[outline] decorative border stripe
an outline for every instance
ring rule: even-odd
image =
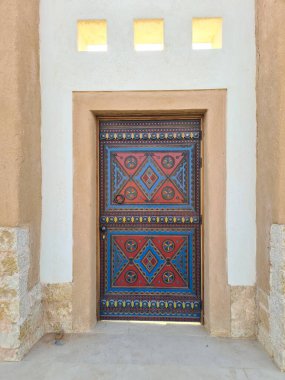
[[[201,224],[201,217],[197,216],[191,217],[183,217],[161,216],[123,216],[125,217],[117,216],[102,216],[100,219],[101,223],[108,224],[128,224],[126,223],[134,224],[138,223],[142,224],[156,224],[160,223],[167,224]]]
[[[201,131],[195,132],[183,132],[155,133],[157,132],[151,133],[146,132],[144,133],[126,133],[100,132],[100,140],[109,140],[107,141],[114,140],[197,140],[201,139]]]
[[[101,305],[105,308],[115,308],[119,307],[122,308],[151,309],[155,308],[156,309],[186,309],[199,311],[201,308],[201,301],[174,301],[168,300],[170,301],[142,300],[125,300],[121,299],[117,300],[113,299],[108,300],[106,299],[101,299]]]
[[[165,301],[163,300],[159,301],[151,300],[153,301],[145,300],[117,300],[109,299],[111,300],[102,299],[101,302],[102,306],[107,307],[125,307],[142,308],[146,308],[151,309],[149,308],[164,309],[170,308],[177,309],[183,309],[200,310],[201,306],[201,301]]]

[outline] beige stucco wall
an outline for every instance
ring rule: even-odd
[[[256,0],[256,26],[257,62],[257,297],[258,319],[258,337],[270,353],[271,343],[269,336],[269,315],[268,298],[270,290],[270,275],[269,252],[270,229],[272,224],[285,224],[285,218],[285,37],[285,0]]]
[[[13,227],[23,225],[27,225],[30,229],[31,254],[29,280],[29,287],[33,286],[39,279],[39,256],[41,212],[41,169],[40,146],[40,93],[39,70],[39,0],[31,0],[23,2],[22,0],[0,0],[0,80],[1,85],[0,98],[0,195],[0,226]]]
[[[285,0],[256,0],[256,8],[257,30],[256,29],[257,49],[257,162],[257,285],[265,291],[269,291],[269,238],[270,228],[273,223],[285,224],[285,37]]]

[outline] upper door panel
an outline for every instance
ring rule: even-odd
[[[165,206],[172,208],[180,208],[194,210],[194,200],[195,194],[193,186],[193,176],[194,146],[183,148],[163,148],[158,146],[153,148],[140,146],[136,148],[112,148],[106,147],[106,163],[110,177],[107,184],[107,189],[106,210],[129,209],[159,209]]]
[[[144,213],[154,212],[159,214],[166,211],[175,213],[186,212],[194,215],[199,214],[200,197],[199,187],[200,155],[200,120],[153,120],[139,121],[139,128],[134,121],[109,121],[100,121],[100,129],[102,169],[108,174],[105,178],[101,177],[101,184],[104,195],[101,206],[102,214],[109,215],[115,212]]]

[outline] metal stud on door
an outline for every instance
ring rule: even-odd
[[[100,186],[101,262],[100,313],[101,319],[131,319],[187,321],[199,321],[201,317],[201,244],[200,187],[201,123],[200,119],[118,120],[101,119],[100,124]]]

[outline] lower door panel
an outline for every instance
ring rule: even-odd
[[[101,280],[101,300],[100,311],[102,319],[135,319],[200,321],[201,316],[200,287],[200,276],[195,277],[195,273],[200,273],[200,226],[190,227],[186,230],[179,230],[171,231],[148,229],[137,231],[108,229],[102,239],[101,266],[102,273]]]

